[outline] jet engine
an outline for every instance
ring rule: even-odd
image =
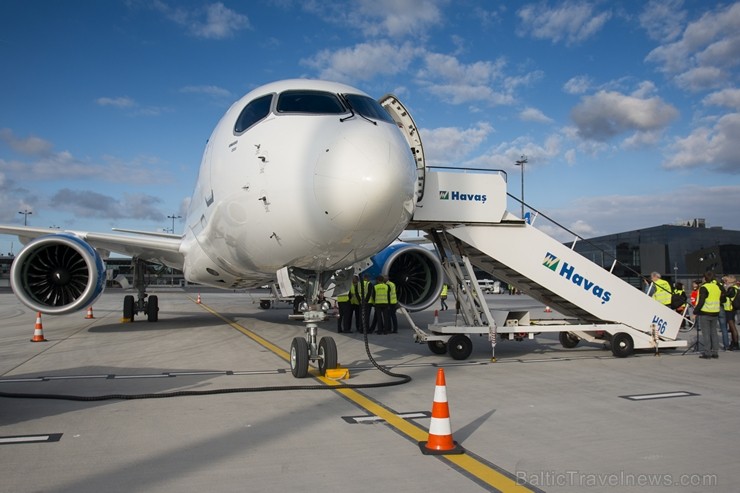
[[[39,237],[27,244],[14,259],[11,270],[11,285],[18,299],[33,310],[48,314],[61,315],[84,309],[91,305],[103,292],[105,285],[105,268],[101,257],[89,244],[74,235],[63,233]]]
[[[365,273],[370,281],[374,282],[377,275],[381,274],[391,280],[396,286],[398,303],[409,311],[419,311],[427,308],[437,301],[444,282],[444,275],[441,263],[435,252],[419,246],[406,243],[397,243],[391,245],[371,258],[373,265]]]

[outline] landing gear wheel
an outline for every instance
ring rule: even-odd
[[[562,346],[569,349],[575,348],[578,344],[580,340],[577,336],[573,335],[572,333],[563,331],[559,333],[559,340]]]
[[[338,364],[337,349],[336,344],[333,338],[329,337],[324,337],[319,340],[318,355],[319,357],[318,362],[320,374],[324,376],[327,369],[336,369]]]
[[[430,341],[427,343],[431,352],[439,355],[443,355],[447,353],[447,344],[442,341]]]
[[[268,300],[261,300],[259,305],[261,309],[269,309],[271,305],[271,302]]]
[[[613,355],[616,357],[622,358],[630,356],[634,353],[634,342],[630,335],[626,333],[616,333],[612,338],[611,346]]]
[[[467,336],[458,333],[450,338],[447,345],[450,356],[454,359],[459,360],[463,360],[468,358],[472,352],[473,347],[472,342]]]
[[[158,304],[158,296],[153,295],[148,297],[147,307],[146,310],[147,318],[148,322],[158,322],[158,313],[159,309]]]
[[[134,318],[135,310],[134,312],[135,304],[134,295],[126,295],[123,300],[123,319],[133,322]]]
[[[303,338],[299,337],[295,337],[291,343],[290,358],[291,372],[295,378],[305,378],[308,373],[309,354],[307,341]]]

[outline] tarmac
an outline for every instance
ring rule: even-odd
[[[562,349],[555,335],[541,335],[532,340],[498,342],[495,362],[491,362],[491,346],[486,337],[475,338],[471,358],[458,362],[413,342],[411,329],[401,316],[398,334],[368,336],[370,352],[379,365],[412,378],[409,383],[375,388],[345,388],[354,385],[400,382],[371,365],[362,334],[337,334],[334,319],[320,325],[319,336],[331,335],[337,342],[340,365],[349,369],[350,379],[336,381],[317,376],[299,380],[292,378],[287,357],[292,339],[305,333],[303,323],[289,320],[287,303],[262,311],[257,300],[265,292],[202,291],[200,304],[196,303],[198,292],[174,288],[149,291],[159,296],[160,322],[149,323],[140,314],[133,323],[121,323],[123,290],[108,290],[94,306],[92,320],[84,312],[42,319],[45,342],[30,343],[37,315],[19,303],[9,290],[0,291],[0,393],[31,394],[38,398],[0,398],[0,492],[233,492],[237,491],[418,492],[543,491],[552,492],[735,492],[740,491],[739,464],[740,352],[721,352],[718,360],[704,360],[684,349],[617,359],[600,344],[581,344],[573,349]],[[466,451],[461,455],[424,455],[417,442],[427,440],[438,369],[444,370],[452,436]],[[493,307],[524,307],[537,314],[545,308],[527,296],[490,295]],[[421,328],[433,320],[433,308],[412,315]],[[42,397],[68,395],[91,399],[117,395],[108,400],[62,400]],[[439,313],[440,321],[455,320],[454,309]]]

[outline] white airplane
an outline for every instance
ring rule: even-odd
[[[291,368],[295,377],[306,377],[309,360],[318,362],[321,373],[337,365],[336,344],[330,336],[317,341],[316,322],[326,318],[326,307],[317,306],[318,293],[330,283],[349,283],[355,267],[387,247],[403,231],[413,214],[419,190],[423,190],[423,159],[418,158],[421,142],[409,137],[409,129],[389,115],[395,111],[410,119],[399,101],[385,98],[384,103],[391,110],[352,86],[326,81],[296,79],[274,82],[255,89],[233,104],[216,126],[206,145],[183,236],[122,230],[126,234],[67,231],[50,234],[48,229],[6,225],[0,226],[0,233],[17,235],[25,246],[15,259],[11,271],[11,285],[17,297],[32,310],[48,314],[65,314],[90,307],[104,290],[105,280],[104,260],[111,251],[134,257],[138,266],[134,286],[138,291],[138,300],[130,294],[124,297],[123,317],[130,320],[141,311],[150,322],[158,320],[158,298],[144,293],[143,261],[151,261],[181,270],[189,282],[229,289],[261,286],[285,274],[292,283],[303,282],[310,306],[305,312],[306,338],[296,337],[291,346]],[[422,295],[434,302],[438,280],[431,288],[427,282]]]

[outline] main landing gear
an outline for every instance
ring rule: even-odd
[[[133,295],[125,295],[123,303],[123,314],[122,321],[127,322],[133,322],[134,318],[137,313],[145,313],[148,322],[157,322],[159,309],[158,302],[158,297],[155,295],[148,295],[145,291],[146,287],[144,277],[146,266],[145,262],[141,259],[133,258],[134,278],[133,286],[137,290],[138,296],[136,299]]]

